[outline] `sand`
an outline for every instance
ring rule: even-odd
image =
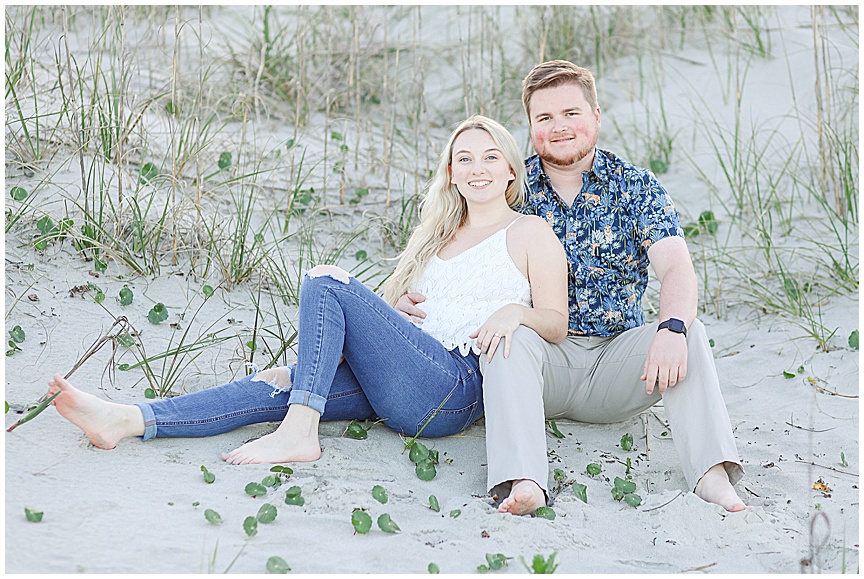
[[[721,310],[700,313],[712,340],[722,389],[746,475],[735,488],[751,509],[734,514],[702,501],[687,489],[661,405],[619,424],[591,425],[557,420],[563,439],[548,435],[550,475],[560,468],[565,478],[551,489],[555,520],[498,514],[487,494],[483,419],[455,437],[422,441],[440,454],[439,474],[429,482],[418,479],[399,435],[378,424],[363,441],[343,436],[348,422],[324,423],[320,429],[323,457],[314,463],[291,465],[294,473],[264,497],[251,498],[243,488],[271,474],[268,465],[229,466],[218,455],[276,428],[264,423],[205,439],[123,440],[114,451],[99,450],[52,408],[5,436],[5,572],[12,573],[264,573],[269,557],[280,556],[295,573],[425,573],[432,562],[444,573],[475,573],[488,554],[502,553],[510,559],[498,573],[524,573],[534,556],[556,553],[557,573],[742,573],[857,572],[859,565],[859,354],[845,340],[860,325],[858,296],[839,293],[821,305],[822,324],[837,331],[826,353],[794,323],[733,298]],[[178,393],[214,386],[244,374],[242,342],[256,319],[250,300],[256,285],[217,291],[193,320],[204,283],[218,284],[220,279],[196,279],[182,266],[165,265],[158,276],[136,276],[114,261],[105,274],[93,275],[93,263],[81,260],[67,241],[38,252],[33,249],[34,224],[16,228],[5,236],[7,331],[20,324],[27,336],[19,352],[5,359],[6,428],[47,390],[46,380],[55,372],[66,373],[118,315],[126,315],[140,333],[150,355],[166,350],[190,324],[196,337],[211,325],[233,339],[206,347],[183,371],[174,391]],[[146,386],[140,371],[105,373],[112,365],[109,345],[78,369],[70,380],[85,392],[119,403],[141,402]],[[788,81],[787,60],[754,63],[749,89],[754,111],[775,114],[789,105],[776,83]],[[706,206],[708,195],[688,164],[678,163],[662,179],[685,215],[693,218]],[[717,78],[713,69],[674,60],[676,73],[665,106],[685,111],[686,86],[710,86]],[[356,534],[350,520],[354,509],[364,509],[375,519],[387,512],[402,531],[391,535],[374,526],[367,535]],[[637,67],[631,57],[603,85],[613,111],[624,119],[629,106],[614,88],[626,86],[627,67]],[[627,460],[642,503],[637,508],[612,499],[613,479],[625,476]],[[40,194],[56,201],[77,180],[73,158],[66,167],[50,166],[54,185]],[[242,523],[266,502],[276,506],[278,517],[248,538]],[[33,186],[48,170],[29,176],[6,155],[6,190],[18,183]],[[168,305],[169,320],[156,326],[146,321],[147,312],[157,301]],[[108,296],[102,306],[93,302],[93,292],[69,292],[92,282]],[[297,484],[302,490],[303,506],[286,505],[285,490]],[[125,284],[135,292],[133,304],[122,307],[116,297]],[[613,125],[605,123],[600,141],[616,151]],[[804,45],[811,31],[788,27],[784,32]],[[716,110],[729,110],[719,94],[703,91]],[[389,498],[383,505],[371,496],[374,485],[383,486]],[[573,493],[573,483],[587,485],[587,504]],[[623,451],[619,440],[628,432],[634,438],[633,450]],[[223,523],[211,524],[204,516],[205,509],[217,510]],[[24,508],[44,513],[41,522],[28,522]],[[589,462],[602,465],[602,473],[591,477],[585,470]],[[203,481],[202,464],[217,477],[211,485]],[[694,49],[684,55],[708,63],[706,54]],[[296,310],[279,306],[283,320],[292,320]],[[129,351],[118,349],[119,362],[134,362]],[[430,494],[438,498],[440,513],[428,508]],[[707,173],[720,172],[715,162],[703,161]],[[852,247],[857,264],[857,226]],[[525,128],[514,130],[524,140]]]

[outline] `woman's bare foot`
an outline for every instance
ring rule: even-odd
[[[533,513],[536,509],[545,505],[545,494],[541,487],[531,479],[523,479],[513,482],[509,496],[501,502],[498,511],[502,513],[510,513],[516,515],[527,515]]]
[[[144,436],[144,421],[140,409],[133,405],[124,405],[105,401],[75,388],[59,374],[55,374],[52,380],[49,380],[49,395],[62,392],[52,403],[60,414],[82,430],[94,446],[104,449],[113,449],[121,439],[131,436]]]
[[[276,431],[246,444],[228,453],[223,453],[221,458],[230,464],[247,464],[297,462],[310,462],[320,459],[321,451],[318,435],[318,426],[320,415],[315,409],[299,404],[291,404],[285,418]]]
[[[737,512],[749,509],[743,502],[737,494],[729,480],[727,473],[723,464],[721,463],[710,468],[699,481],[694,490],[695,494],[705,501],[711,503],[720,505],[728,511],[733,512]]]

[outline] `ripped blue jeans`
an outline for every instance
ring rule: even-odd
[[[254,423],[282,421],[290,404],[303,404],[321,412],[321,421],[379,418],[391,429],[412,437],[429,421],[421,435],[434,438],[454,434],[466,428],[483,414],[482,380],[477,354],[461,356],[458,350],[449,351],[437,340],[407,320],[371,290],[342,270],[320,266],[305,276],[300,295],[297,363],[289,368],[290,385],[283,388],[251,375],[224,385],[168,399],[136,404],[141,409],[145,424],[144,441],[156,437],[197,437],[215,435]]]

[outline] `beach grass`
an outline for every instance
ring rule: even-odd
[[[255,7],[232,15],[240,25],[230,32],[216,25],[215,8],[167,7],[71,7],[50,20],[39,7],[11,7],[6,14],[7,145],[17,167],[77,165],[80,182],[64,189],[61,217],[57,203],[38,201],[34,191],[7,204],[6,234],[27,228],[46,214],[76,224],[69,234],[80,257],[101,264],[119,262],[135,275],[160,275],[166,266],[181,266],[204,278],[217,274],[228,291],[263,277],[272,281],[283,303],[295,303],[303,271],[314,265],[362,256],[367,280],[386,277],[416,220],[417,199],[434,160],[435,141],[456,118],[479,111],[520,127],[519,80],[533,61],[567,57],[594,69],[602,97],[622,78],[616,64],[629,59],[638,65],[628,81],[630,118],[609,112],[612,129],[626,156],[663,176],[672,165],[686,160],[699,177],[704,209],[718,210],[719,233],[694,237],[692,247],[704,292],[717,314],[720,298],[783,312],[812,327],[815,312],[784,290],[794,281],[838,293],[857,290],[858,151],[856,118],[857,68],[837,60],[836,43],[853,42],[854,13],[835,7],[810,9],[816,93],[815,108],[802,106],[804,87],[790,81],[793,111],[755,115],[750,95],[754,67],[773,58],[792,60],[777,12],[767,7],[525,7],[505,12],[499,7],[464,7],[437,11],[415,7]],[[671,78],[668,51],[691,43],[704,47],[729,109],[715,111],[703,91],[691,85],[692,143],[684,144],[683,110],[670,103],[665,86]],[[429,18],[453,20],[452,43],[430,41]],[[155,62],[144,61],[142,47],[149,43],[160,47]],[[44,34],[62,29],[63,41],[52,50]],[[48,84],[61,96],[51,102],[39,97]],[[333,225],[361,214],[365,226]],[[499,31],[516,16],[518,23],[506,37]],[[798,133],[788,131],[790,117],[798,124]],[[719,179],[706,168],[720,167]],[[519,49],[506,49],[515,37]]]

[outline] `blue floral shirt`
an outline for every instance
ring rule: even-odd
[[[684,237],[676,210],[666,191],[650,171],[630,164],[607,151],[596,149],[592,170],[584,172],[582,189],[570,208],[555,192],[536,155],[526,159],[528,189],[526,204],[520,209],[524,213],[540,216],[548,222],[564,246],[568,259],[569,335],[611,336],[645,324],[641,301],[648,282],[648,249],[656,241],[671,236]]]

